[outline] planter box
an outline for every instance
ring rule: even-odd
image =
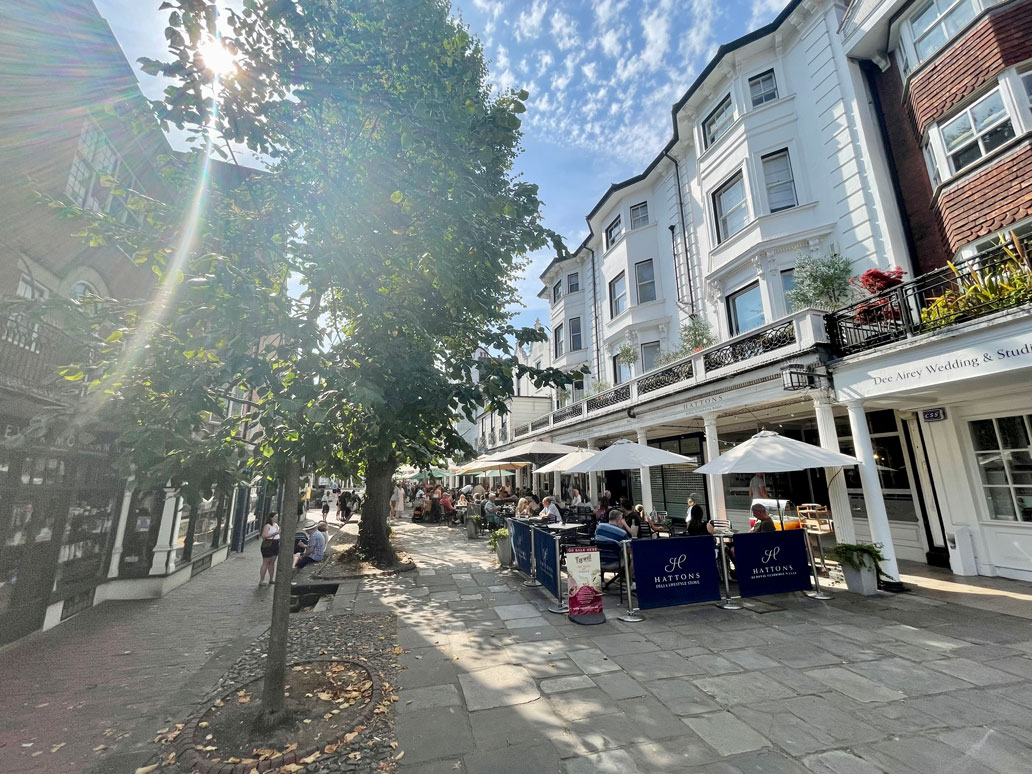
[[[498,541],[496,548],[496,553],[500,563],[504,567],[508,567],[512,565],[513,557],[511,544],[508,538]]]
[[[841,568],[845,578],[847,589],[851,592],[866,596],[871,596],[877,594],[878,589],[877,584],[877,573],[874,568],[865,563],[861,570],[857,570],[845,563],[842,563]]]
[[[478,537],[477,530],[477,523],[471,516],[467,516],[465,524],[466,528],[466,534],[468,539],[474,539]]]

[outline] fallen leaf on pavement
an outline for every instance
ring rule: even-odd
[[[323,752],[328,755],[333,754],[337,750],[338,746],[337,744],[328,744],[323,748]]]
[[[150,774],[158,769],[159,764],[152,764],[147,766],[137,768],[133,774]]]
[[[67,744],[65,742],[61,742],[54,745],[50,748],[50,753],[55,753]]]

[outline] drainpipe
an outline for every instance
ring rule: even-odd
[[[689,299],[692,317],[696,316],[695,296],[692,278],[692,272],[690,262],[690,256],[687,238],[687,232],[685,224],[683,197],[679,172],[679,164],[676,158],[671,155],[668,150],[663,154],[672,161],[675,169],[675,179],[676,183],[683,244],[685,255],[686,276],[688,285]]]
[[[598,308],[598,301],[597,282],[595,262],[595,252],[593,248],[585,247],[591,254],[591,269],[593,296],[593,336],[596,359],[596,381],[602,381],[603,373],[601,368],[600,345],[599,341],[600,333],[600,328]]]

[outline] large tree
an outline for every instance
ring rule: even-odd
[[[387,520],[390,485],[399,463],[427,466],[469,451],[454,425],[484,404],[502,408],[513,391],[513,376],[529,373],[539,383],[567,384],[573,378],[552,369],[530,369],[516,363],[515,346],[542,335],[510,324],[516,279],[528,252],[562,241],[542,226],[537,188],[514,174],[526,93],[491,91],[481,46],[451,15],[446,0],[249,0],[219,21],[213,0],[173,0],[161,4],[168,13],[169,62],[143,61],[145,70],[169,79],[164,99],[156,105],[160,121],[192,133],[205,153],[246,151],[262,161],[263,172],[176,206],[128,194],[149,227],[135,232],[91,214],[90,239],[117,241],[162,278],[158,300],[140,308],[97,303],[71,310],[101,355],[65,370],[66,378],[87,381],[87,404],[128,423],[125,459],[142,479],[175,482],[188,498],[202,496],[227,477],[258,467],[286,481],[288,502],[297,490],[301,458],[320,466],[346,465],[363,475],[368,489],[359,533],[359,549],[377,561],[394,561]],[[262,720],[268,726],[282,718],[290,555],[280,555]],[[214,72],[219,46],[234,54],[231,73]],[[226,398],[242,397],[243,413],[227,417]],[[293,507],[284,514],[283,533],[292,534]],[[244,437],[243,428],[262,428],[257,437]]]

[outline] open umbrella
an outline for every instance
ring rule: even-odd
[[[684,456],[657,448],[637,443],[624,439],[620,439],[610,446],[565,471],[570,474],[660,466],[670,464],[690,464],[695,461]]]
[[[854,457],[786,437],[772,431],[761,431],[748,440],[696,469],[694,473],[715,475],[756,472],[789,472],[815,468],[835,468],[858,465],[860,461]],[[784,528],[781,502],[775,495],[778,505],[779,517]]]
[[[487,471],[514,470],[525,467],[531,463],[523,461],[501,460],[494,461],[485,459],[479,460],[475,460],[457,469],[455,473],[462,474],[466,474]]]
[[[565,473],[578,464],[591,458],[600,453],[596,450],[592,449],[579,449],[564,455],[536,470],[537,473],[542,474],[552,473],[556,472]]]
[[[533,458],[543,456],[557,456],[580,450],[582,447],[559,444],[546,441],[535,440],[525,443],[513,448],[498,452],[485,458],[492,459],[511,460],[525,458]]]

